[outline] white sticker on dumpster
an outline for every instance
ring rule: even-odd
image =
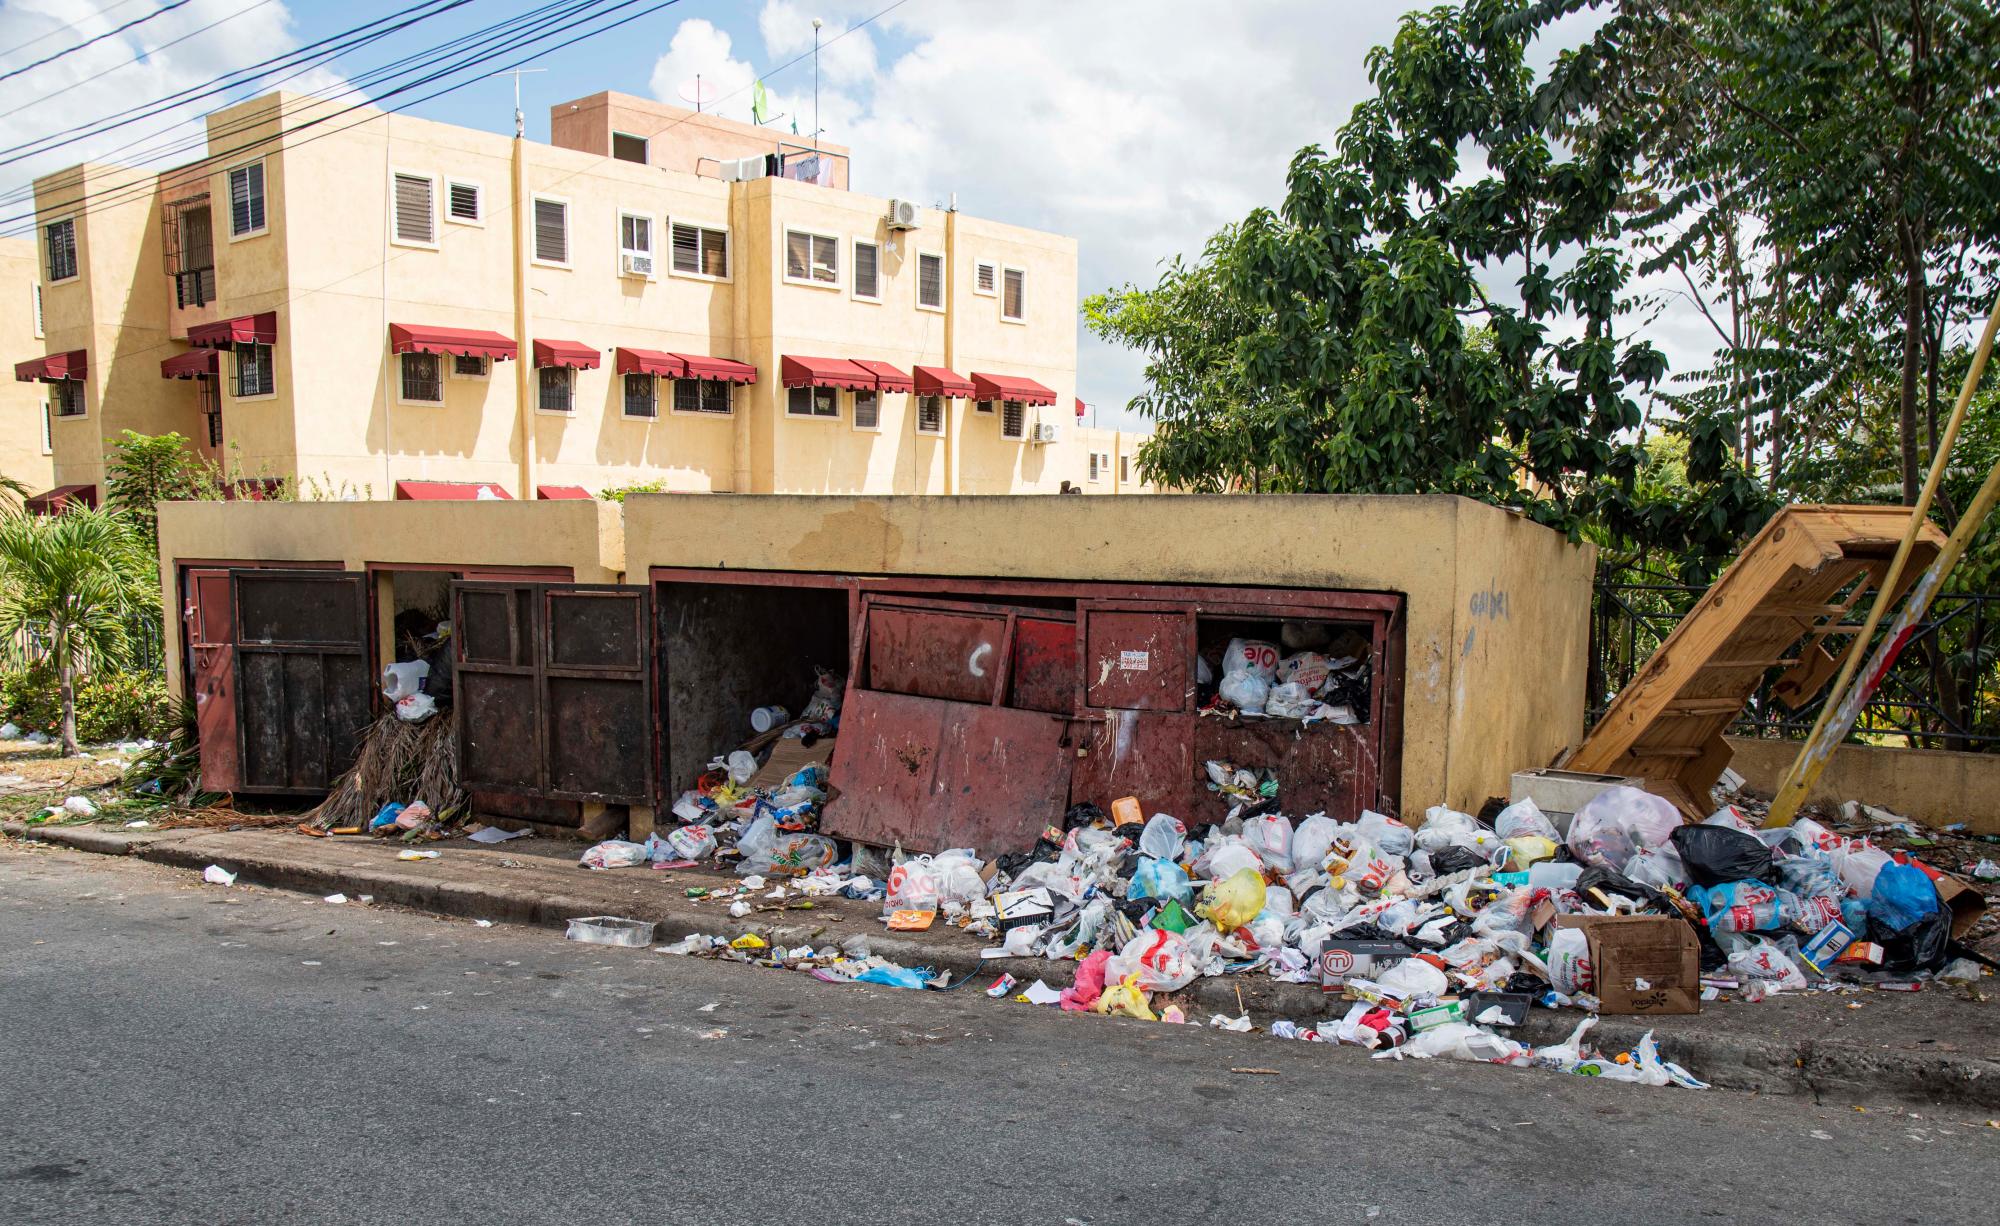
[[[1121,650],[1120,655],[1120,661],[1119,666],[1122,671],[1148,671],[1150,667],[1150,655],[1149,651]]]

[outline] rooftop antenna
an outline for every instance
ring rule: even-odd
[[[697,74],[692,81],[683,81],[678,88],[679,96],[684,100],[692,103],[698,113],[702,112],[706,103],[714,101],[719,90],[718,86],[704,81],[701,75]]]
[[[516,139],[523,139],[525,130],[524,114],[521,102],[521,77],[528,74],[547,72],[545,68],[524,68],[504,70],[489,75],[492,77],[509,76],[513,77],[515,134]]]
[[[810,21],[814,32],[814,89],[813,148],[817,151],[819,138],[821,131],[819,105],[819,65],[820,31],[823,24],[821,18],[815,17]]]

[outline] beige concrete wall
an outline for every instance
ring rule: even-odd
[[[0,368],[5,387],[0,387],[0,474],[19,482],[33,495],[54,487],[53,455],[45,445],[45,414],[48,409],[47,384],[15,381],[11,368]],[[0,340],[9,364],[38,357],[45,352],[37,320],[36,298],[40,291],[41,272],[37,244],[33,237],[0,239],[0,311]]]
[[[1836,805],[1852,799],[1885,808],[1905,817],[1937,827],[1963,821],[1973,833],[2000,835],[2000,754],[1895,749],[1844,744],[1836,749],[1825,771],[1807,798],[1810,803]],[[1744,777],[1749,788],[1771,796],[1801,748],[1798,742],[1729,736],[1733,756],[1729,766]]]
[[[736,159],[779,152],[797,158],[807,140],[791,133],[789,124],[761,127],[724,117],[712,111],[699,112],[610,90],[550,107],[552,145],[608,158],[613,131],[648,139],[648,165],[714,178],[718,172],[715,158]],[[816,149],[833,157],[833,188],[844,190],[850,185],[848,147],[820,141]],[[734,110],[747,112],[748,98],[733,102]]]
[[[228,503],[168,503],[160,508],[160,550],[164,608],[178,608],[177,567],[185,561],[339,562],[352,572],[373,565],[434,565],[458,567],[570,567],[577,583],[617,583],[624,569],[622,520],[616,504],[580,501],[508,502],[364,502]],[[172,627],[166,637],[166,673],[170,689],[179,694],[181,683],[179,631]]]
[[[1545,762],[1581,722],[1581,629],[1587,622],[1591,565],[1587,551],[1571,549],[1557,534],[1483,505],[1452,497],[1159,496],[1103,500],[1014,497],[904,498],[695,498],[663,495],[630,497],[624,505],[628,574],[642,577],[653,566],[712,567],[721,559],[741,569],[1099,581],[1257,585],[1394,592],[1406,597],[1402,786],[1403,811],[1415,817],[1437,802],[1474,807],[1488,795],[1505,795],[1510,771]],[[1523,593],[1511,616],[1476,621],[1463,615],[1474,591],[1494,587]],[[1496,551],[1520,555],[1495,571]],[[1503,692],[1509,683],[1533,687],[1522,693]]]

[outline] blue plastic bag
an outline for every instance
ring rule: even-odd
[[[1893,932],[1903,933],[1943,907],[1935,887],[1927,875],[1914,866],[1893,862],[1880,869],[1867,905],[1868,916]]]
[[[898,988],[921,989],[927,986],[929,978],[922,970],[893,966],[873,967],[857,976],[854,981]]]
[[[1177,863],[1141,856],[1127,896],[1132,899],[1156,898],[1177,900],[1185,905],[1191,901],[1193,894],[1191,882],[1185,871]]]

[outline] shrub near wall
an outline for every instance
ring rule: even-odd
[[[153,735],[164,726],[169,704],[163,676],[153,673],[98,672],[77,681],[77,737],[84,742],[120,741]],[[54,669],[40,666],[0,676],[0,716],[18,725],[24,734],[38,730],[56,737],[61,717],[59,689]]]

